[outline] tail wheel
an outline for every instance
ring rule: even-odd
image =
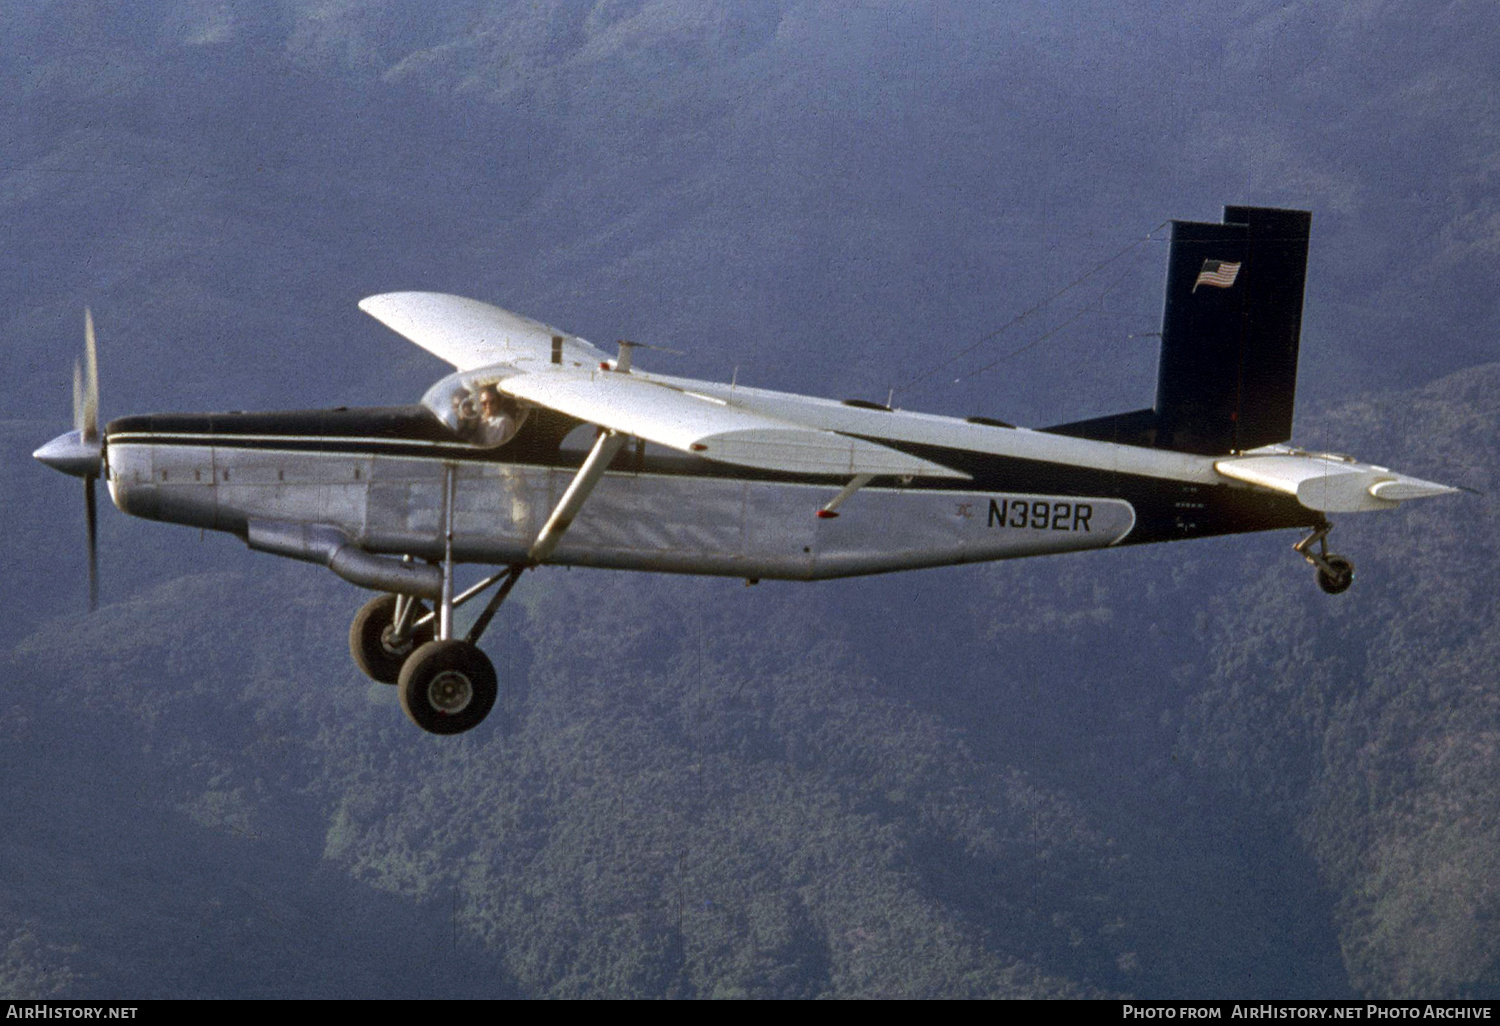
[[[428,641],[419,647],[406,661],[400,672],[399,683],[401,704],[410,719],[429,733],[448,735],[468,731],[483,721],[494,705],[498,695],[497,677],[492,662],[479,648],[464,640]]]
[[[399,642],[394,639],[396,596],[387,594],[374,598],[359,610],[351,625],[349,639],[351,655],[358,668],[374,681],[387,684],[397,684],[404,663],[414,650],[434,637],[432,623],[410,632],[407,638]],[[412,619],[425,612],[420,606]]]
[[[1320,588],[1328,594],[1339,594],[1347,590],[1352,584],[1355,571],[1354,564],[1344,557],[1337,555],[1330,555],[1324,558],[1324,565],[1317,568],[1317,581]]]

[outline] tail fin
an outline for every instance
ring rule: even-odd
[[[1174,221],[1166,288],[1156,401],[1153,408],[1049,428],[1057,433],[1208,455],[1222,455],[1288,440],[1291,435],[1311,213],[1297,210],[1226,206],[1223,224]]]

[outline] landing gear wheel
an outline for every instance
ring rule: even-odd
[[[428,732],[447,735],[467,731],[482,722],[495,703],[498,692],[496,673],[490,660],[479,648],[462,640],[427,641],[406,660],[399,677],[401,705],[411,720]]]
[[[1317,568],[1317,583],[1322,590],[1329,594],[1339,594],[1345,591],[1352,585],[1355,569],[1353,563],[1344,557],[1337,555],[1329,555],[1324,558],[1324,565]]]
[[[433,638],[434,632],[431,623],[415,630],[401,644],[393,641],[397,596],[388,594],[374,598],[359,610],[351,625],[349,639],[351,655],[358,668],[374,681],[387,684],[397,683],[403,664],[415,649]],[[422,616],[425,611],[419,606],[412,619]]]
[[[1319,587],[1327,594],[1341,594],[1351,586],[1355,571],[1354,564],[1344,557],[1328,552],[1327,537],[1333,526],[1325,521],[1314,529],[1308,536],[1293,546],[1294,550],[1316,569],[1316,577]]]

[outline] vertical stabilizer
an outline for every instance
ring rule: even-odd
[[[1168,272],[1155,412],[1157,447],[1218,456],[1283,441],[1291,436],[1307,253],[1311,214],[1305,211],[1226,206],[1223,224],[1174,222]]]
[[[1174,221],[1168,266],[1156,400],[1152,408],[1049,428],[1057,433],[1208,455],[1225,455],[1284,441],[1291,437],[1311,213],[1305,211],[1228,205],[1222,223]]]

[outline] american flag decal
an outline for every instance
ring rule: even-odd
[[[1233,285],[1241,267],[1241,263],[1216,260],[1205,260],[1195,282],[1193,293],[1201,285],[1207,285],[1219,288],[1228,288]]]

